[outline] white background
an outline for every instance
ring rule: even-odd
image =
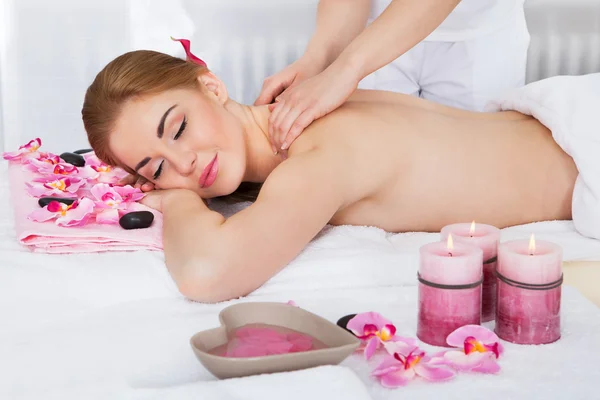
[[[317,0],[52,0],[0,0],[0,151],[13,150],[31,138],[42,137],[45,150],[59,152],[88,147],[80,113],[84,92],[98,71],[116,56],[133,49],[152,49],[183,57],[180,45],[170,40],[169,36],[192,38],[192,51],[208,62],[210,68],[225,81],[233,98],[244,103],[252,103],[258,94],[264,77],[273,73],[294,60],[301,54],[313,30]],[[600,0],[525,0],[530,33],[532,37],[528,67],[528,82],[557,74],[580,74],[600,71]]]

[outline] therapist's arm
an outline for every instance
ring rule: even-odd
[[[459,0],[393,0],[380,16],[348,45],[335,62],[353,70],[359,80],[394,60],[420,42],[436,29],[461,1]]]
[[[370,4],[371,0],[320,0],[317,10],[316,25],[315,31],[309,42],[305,51],[306,56],[323,61],[322,69],[326,68],[339,56],[349,43],[359,35],[364,29],[366,25],[370,11]]]

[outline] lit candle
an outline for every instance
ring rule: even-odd
[[[420,248],[419,285],[419,308],[418,313],[417,336],[422,342],[438,346],[447,346],[446,337],[453,331],[462,326],[470,324],[481,324],[481,295],[483,251],[475,246],[462,243],[454,243],[450,234],[446,242],[437,242],[424,245]]]
[[[560,338],[560,313],[562,274],[562,249],[558,245],[543,241],[535,241],[533,234],[529,240],[518,240],[500,244],[498,254],[496,326],[495,330],[499,337],[507,341],[520,344],[541,344],[554,342]]]
[[[498,246],[500,239],[500,230],[493,226],[485,224],[476,224],[474,220],[471,224],[465,223],[452,224],[444,227],[441,231],[441,237],[442,241],[446,241],[449,234],[452,234],[456,242],[460,242],[474,245],[482,249],[483,253],[483,276],[484,278],[482,288],[482,322],[492,321],[495,316],[496,290],[496,279],[495,274],[497,263],[497,256]]]

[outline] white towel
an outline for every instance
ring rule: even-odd
[[[366,400],[372,399],[362,382],[351,369],[339,366],[322,366],[315,368],[290,372],[267,374],[250,377],[205,382],[201,381],[180,386],[152,389],[140,389],[132,393],[131,400],[161,400],[165,399],[190,400],[202,399],[229,400],[298,400],[321,399]]]
[[[529,84],[524,87],[510,91],[489,103],[487,107],[488,111],[501,110],[514,110],[533,116],[550,129],[555,140],[573,159],[578,169],[579,173],[574,190],[572,204],[574,226],[581,234],[593,238],[600,239],[600,73],[579,76],[557,76]]]

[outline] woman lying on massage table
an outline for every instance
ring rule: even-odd
[[[544,220],[571,219],[571,196],[578,172],[571,158],[555,143],[548,129],[533,118],[516,112],[478,113],[458,110],[401,94],[376,91],[357,91],[342,107],[310,125],[290,148],[287,157],[273,154],[268,137],[269,106],[250,107],[229,99],[225,84],[203,66],[160,53],[137,50],[123,55],[108,64],[98,75],[86,93],[82,114],[89,140],[99,159],[145,177],[159,189],[149,192],[143,203],[164,213],[164,248],[167,267],[183,295],[201,302],[216,302],[243,296],[258,288],[297,256],[326,224],[375,226],[390,232],[438,231],[448,223],[473,220],[502,227]],[[202,200],[232,194],[244,182],[264,183],[254,204],[227,219],[208,208]]]

